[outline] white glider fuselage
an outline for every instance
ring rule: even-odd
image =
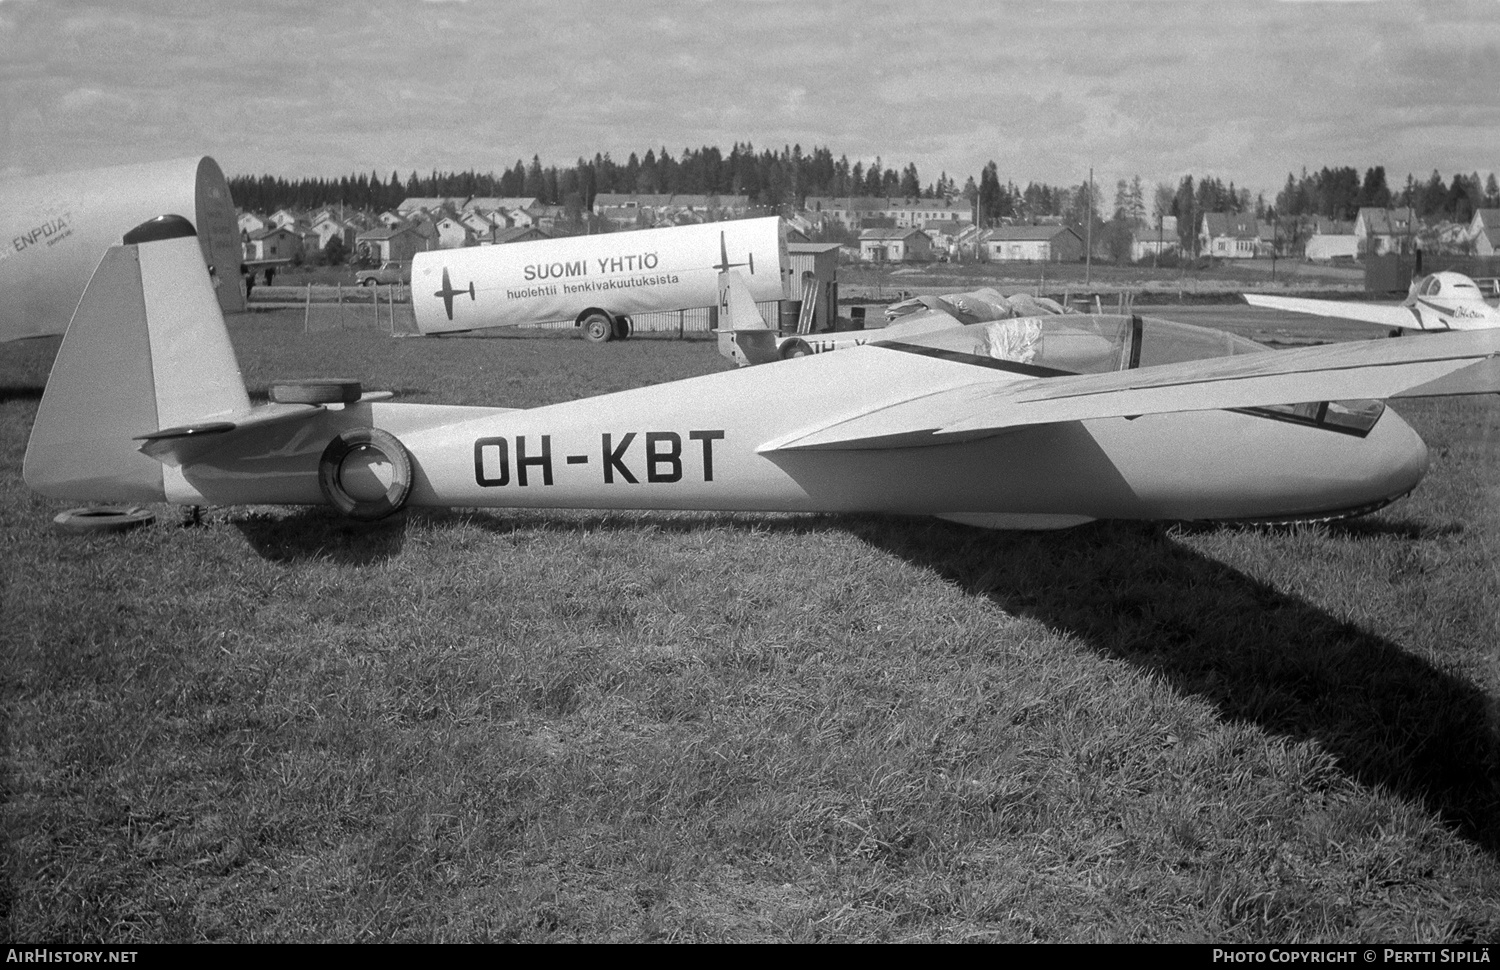
[[[94,274],[63,341],[36,418],[24,465],[24,480],[44,496],[89,501],[166,501],[186,505],[332,504],[359,518],[376,518],[405,506],[927,513],[997,527],[1055,528],[1094,519],[1285,520],[1333,517],[1377,507],[1412,490],[1426,470],[1426,448],[1413,430],[1374,398],[1500,390],[1500,333],[1460,335],[1441,341],[1371,341],[1274,353],[1224,333],[1133,316],[1053,316],[951,326],[917,337],[529,409],[406,404],[367,394],[342,404],[287,403],[251,406],[191,229],[168,220],[110,250]],[[721,277],[721,320],[755,314],[751,296],[732,270]]]
[[[1062,525],[1098,518],[1237,519],[1316,517],[1378,506],[1412,490],[1426,470],[1426,447],[1396,414],[1387,411],[1365,438],[1229,410],[1186,412],[1018,427],[975,440],[923,446],[758,453],[758,447],[808,425],[805,415],[829,408],[828,388],[878,386],[896,398],[969,382],[968,366],[872,348],[860,349],[537,408],[514,411],[368,402],[326,411],[291,442],[269,427],[260,445],[243,439],[225,454],[206,453],[173,475],[166,499],[181,504],[320,504],[317,467],[326,441],[343,429],[372,425],[394,434],[410,453],[414,474],[408,505],[437,506],[924,513],[989,519],[1011,527]]]

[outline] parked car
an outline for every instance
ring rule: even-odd
[[[411,272],[410,265],[403,261],[387,261],[377,269],[368,269],[356,271],[356,284],[362,286],[387,285],[409,284],[411,279]]]

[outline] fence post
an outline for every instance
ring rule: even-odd
[[[681,340],[685,339],[685,309],[679,309],[679,330],[678,339]]]
[[[304,332],[305,336],[310,330],[311,283],[306,283],[305,292]]]

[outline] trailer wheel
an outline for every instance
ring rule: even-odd
[[[597,343],[602,343],[613,339],[614,331],[613,322],[608,315],[601,311],[595,311],[585,316],[581,323],[584,338],[590,342]]]
[[[622,340],[629,339],[633,333],[633,326],[629,316],[621,316],[616,319],[615,329],[614,333],[615,339]]]
[[[321,454],[319,465],[319,486],[326,500],[342,514],[359,521],[375,521],[399,511],[408,499],[412,480],[411,462],[407,451],[396,437],[380,429],[366,427],[347,430],[332,439]],[[388,464],[390,481],[381,489],[380,477],[372,472],[372,465]]]
[[[813,351],[805,341],[800,339],[792,339],[783,344],[780,351],[781,359],[793,359],[812,355]]]

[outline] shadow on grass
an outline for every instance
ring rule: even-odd
[[[986,533],[936,523],[849,519],[843,525],[869,544],[931,569],[972,594],[986,597],[1011,614],[1030,617],[1077,637],[1101,655],[1125,661],[1212,702],[1225,716],[1289,738],[1316,740],[1353,779],[1424,803],[1461,835],[1500,858],[1500,744],[1493,729],[1491,703],[1483,692],[1384,639],[1174,542],[1163,527],[1105,522],[1062,532],[1033,534]]]
[[[752,532],[796,534],[838,528],[844,520],[835,516],[807,514],[617,512],[550,510],[409,509],[381,521],[365,523],[350,520],[322,506],[307,506],[280,517],[251,517],[233,522],[259,556],[274,562],[324,561],[342,565],[370,565],[390,559],[403,550],[408,526],[415,522],[438,527],[469,526],[500,535],[522,530],[583,533],[616,531],[638,533],[644,530],[672,533],[728,528]]]
[[[285,517],[243,519],[234,523],[257,553],[265,559],[278,562],[320,560],[335,564],[361,566],[376,564],[399,554],[405,544],[406,512],[374,523],[363,523],[350,520],[322,507],[304,507]]]
[[[16,400],[29,400],[40,401],[44,390],[44,386],[32,386],[0,384],[0,403]]]
[[[1483,692],[1391,642],[1186,547],[1156,525],[1106,522],[1047,534],[990,532],[924,519],[801,514],[416,509],[375,524],[351,524],[325,509],[314,507],[281,519],[249,520],[238,525],[257,552],[272,560],[319,559],[362,566],[399,554],[409,524],[445,527],[461,524],[501,534],[517,531],[689,533],[719,528],[787,535],[838,529],[926,569],[1015,615],[1026,616],[1078,638],[1099,654],[1133,664],[1213,703],[1223,716],[1293,739],[1315,739],[1353,779],[1423,803],[1458,833],[1500,859],[1500,743],[1493,729],[1492,704]],[[1459,527],[1370,521],[1330,526],[1352,537],[1388,535],[1418,538],[1461,531]]]

